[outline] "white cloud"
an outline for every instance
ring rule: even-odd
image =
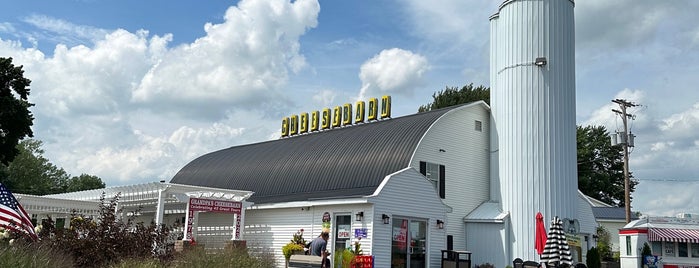
[[[165,108],[184,107],[187,112],[205,107],[213,111],[217,109],[223,111],[233,106],[249,108],[261,105],[261,101],[279,94],[278,90],[287,82],[289,71],[296,72],[306,65],[304,57],[299,52],[299,38],[308,29],[316,26],[319,7],[317,1],[297,1],[293,3],[278,1],[241,1],[237,7],[230,7],[225,14],[225,21],[220,24],[208,23],[205,27],[207,35],[198,39],[193,43],[180,46],[168,52],[159,63],[150,69],[134,92],[132,100],[137,103],[154,103],[173,106]],[[185,107],[194,105],[193,110]]]
[[[699,102],[695,104],[689,110],[679,113],[671,115],[671,116],[663,121],[664,124],[660,126],[660,129],[664,131],[671,131],[674,133],[678,133],[682,135],[694,135],[696,134],[695,130],[699,128]]]
[[[36,37],[36,35],[40,35],[44,37],[64,44],[71,45],[82,43],[86,41],[94,41],[102,39],[109,32],[108,30],[82,25],[77,25],[61,19],[58,19],[43,15],[32,15],[23,19],[23,21],[37,28],[42,31],[36,32],[26,33],[25,37]]]
[[[20,41],[0,40],[0,55],[13,56],[15,65],[24,65],[25,76],[32,80],[30,101],[36,104],[32,109],[35,116],[34,136],[43,142],[47,158],[73,175],[87,173],[102,177],[109,185],[168,179],[185,164],[201,154],[229,146],[278,136],[277,129],[268,129],[278,124],[270,122],[289,102],[283,95],[288,73],[300,71],[307,64],[300,51],[299,38],[318,23],[319,3],[315,0],[299,0],[292,3],[285,0],[264,1],[242,0],[237,6],[229,8],[222,23],[205,25],[206,35],[189,44],[169,48],[173,35],[151,36],[144,29],[134,33],[120,29],[111,31],[73,24],[69,22],[44,16],[31,16],[24,21],[65,39],[57,45],[52,56],[47,56],[34,47],[25,49]]]
[[[376,94],[401,94],[411,96],[414,89],[424,84],[423,77],[429,66],[427,59],[421,55],[397,48],[392,49],[384,50],[380,53],[362,64],[359,76],[362,82],[362,86],[358,99],[363,100],[372,97]]]
[[[335,104],[335,100],[337,96],[337,92],[330,90],[322,90],[313,95],[312,99],[315,105],[319,107],[328,107],[334,104]]]
[[[469,1],[453,0],[439,1],[439,4],[429,1],[416,0],[406,1],[405,9],[410,17],[409,21],[414,30],[414,33],[431,42],[436,42],[452,49],[456,49],[463,48],[464,45],[471,46],[475,43],[480,44],[486,44],[488,40],[489,30],[487,26],[489,16],[497,12],[497,7],[500,3],[496,1]],[[444,50],[445,46],[439,46]],[[479,12],[472,12],[477,9]]]
[[[10,33],[12,34],[16,32],[16,30],[12,24],[7,22],[0,22],[0,32]]]
[[[655,216],[674,216],[679,213],[699,213],[696,204],[699,204],[699,195],[695,194],[699,191],[699,182],[665,181],[641,181],[633,195],[632,206],[634,211],[639,211],[646,215]]]
[[[615,48],[636,46],[640,43],[648,43],[655,38],[658,29],[665,22],[667,17],[679,14],[686,2],[676,1],[671,4],[652,0],[624,0],[618,1],[590,0],[576,3],[576,38],[583,47],[599,49],[600,47]]]

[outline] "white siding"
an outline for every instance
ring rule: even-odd
[[[619,234],[619,230],[623,228],[626,224],[625,219],[617,221],[607,220],[600,220],[599,223],[602,226],[610,233],[610,239],[611,247],[613,252],[620,252],[620,246],[619,241],[620,239]]]
[[[278,267],[284,267],[284,257],[281,250],[282,246],[290,242],[294,233],[300,229],[304,229],[304,238],[309,242],[320,234],[322,227],[322,217],[325,212],[329,212],[334,221],[334,215],[339,213],[352,215],[352,231],[356,228],[368,228],[367,238],[362,238],[360,241],[364,254],[372,254],[372,224],[371,219],[374,218],[371,204],[356,204],[354,205],[339,205],[317,206],[246,210],[245,229],[244,236],[248,246],[255,252],[270,253],[274,255]],[[334,225],[332,225],[331,236],[328,242],[328,250],[334,253]],[[364,221],[355,221],[355,214],[359,211],[364,211]],[[351,241],[355,240],[353,232]]]
[[[488,263],[492,264],[496,267],[504,267],[513,264],[508,259],[504,242],[507,235],[505,228],[505,224],[501,223],[480,223],[470,222],[466,224],[466,231],[469,235],[467,245],[472,254],[472,266]]]
[[[549,0],[531,1],[508,1],[501,6],[497,19],[491,20],[491,26],[496,28],[491,39],[496,41],[495,52],[491,54],[491,69],[497,76],[491,99],[498,138],[498,148],[491,148],[498,151],[499,163],[500,200],[504,210],[510,212],[513,234],[511,258],[534,259],[538,257],[532,247],[534,243],[534,228],[529,228],[537,212],[541,212],[548,221],[555,216],[572,219],[577,218],[577,195],[575,95],[574,5],[571,1]],[[536,57],[547,57],[547,64],[541,67],[533,65]]]
[[[376,225],[374,231],[374,248],[373,253],[375,257],[374,267],[390,267],[392,234],[391,224],[382,224],[382,214],[389,214],[392,222],[394,217],[403,217],[427,220],[427,251],[428,267],[436,268],[441,266],[441,250],[446,248],[446,229],[452,222],[445,221],[445,229],[437,229],[436,224],[436,219],[446,219],[446,208],[438,196],[431,183],[415,169],[409,168],[387,177],[379,195],[368,200],[374,204],[374,221]]]
[[[596,233],[596,229],[598,225],[593,214],[591,205],[586,200],[583,195],[579,191],[578,198],[578,219],[580,226],[579,233],[592,236],[591,235]]]
[[[482,102],[477,102],[449,112],[436,121],[423,137],[414,154],[410,166],[419,171],[420,161],[424,161],[444,165],[446,181],[445,203],[453,209],[452,213],[447,213],[447,234],[453,236],[454,250],[466,250],[466,232],[463,218],[474,209],[483,202],[489,200],[489,135],[490,123],[488,107]],[[482,131],[475,131],[475,120],[482,122]],[[445,149],[444,153],[438,150]]]

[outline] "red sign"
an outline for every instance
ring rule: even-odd
[[[355,256],[354,260],[352,262],[352,267],[368,268],[372,268],[373,266],[373,256],[371,255],[358,255],[360,256]]]
[[[398,248],[402,250],[406,248],[407,244],[407,220],[404,219],[401,224],[401,227],[398,229],[394,227],[393,234],[393,241],[397,242],[397,244]]]
[[[663,267],[668,268],[699,268],[699,266],[687,265],[669,264],[664,264]]]

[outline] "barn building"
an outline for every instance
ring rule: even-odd
[[[491,106],[481,101],[401,117],[370,121],[357,121],[353,124],[252,144],[231,147],[200,156],[186,165],[167,183],[148,186],[153,190],[148,199],[159,205],[150,213],[161,223],[182,222],[183,205],[168,210],[168,203],[185,202],[201,189],[236,196],[244,203],[243,212],[233,220],[229,214],[210,213],[198,219],[199,227],[232,226],[241,217],[240,235],[225,234],[226,239],[244,239],[249,248],[274,253],[279,267],[285,264],[280,250],[300,228],[309,240],[318,235],[323,227],[329,227],[331,234],[329,246],[331,252],[359,242],[365,254],[374,256],[374,267],[441,267],[442,250],[470,251],[473,265],[489,263],[501,268],[511,264],[514,258],[537,261],[539,257],[534,249],[535,215],[540,211],[548,220],[555,216],[565,218],[574,249],[574,261],[583,261],[587,248],[592,246],[596,225],[591,207],[586,198],[577,190],[575,105],[574,4],[573,0],[506,0],[490,18],[490,68]],[[214,235],[198,238],[201,243],[214,244]],[[66,199],[71,195],[54,196]]]

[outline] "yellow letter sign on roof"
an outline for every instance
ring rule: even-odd
[[[356,110],[355,123],[362,123],[364,122],[365,112],[365,102],[363,101],[357,101],[356,104]]]
[[[382,118],[390,118],[391,114],[391,97],[387,95],[384,96],[382,96],[381,119]]]

